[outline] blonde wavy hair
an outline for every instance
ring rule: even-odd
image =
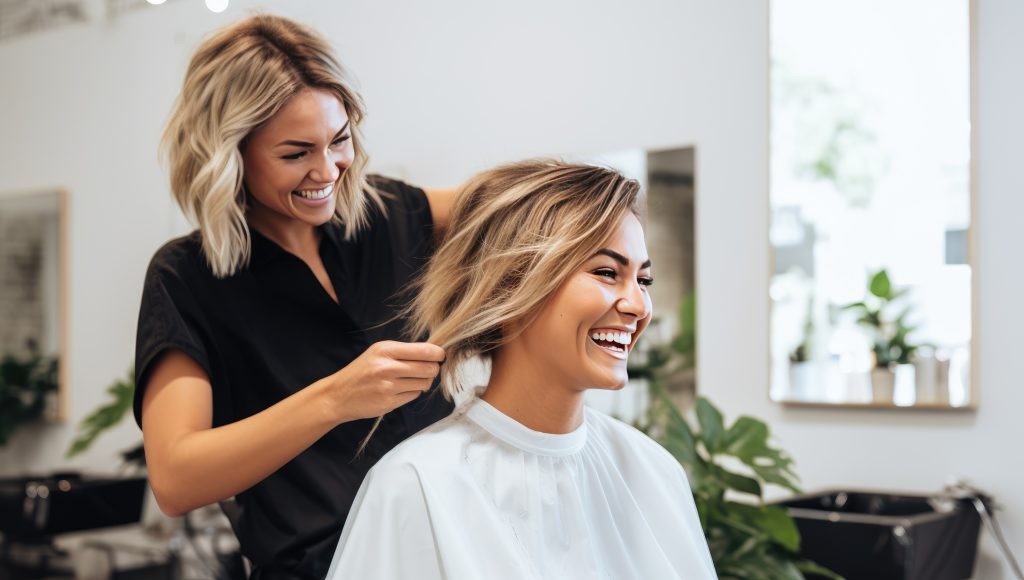
[[[640,217],[639,183],[611,169],[547,159],[538,159],[509,164],[478,174],[463,186],[453,207],[448,234],[415,287],[418,292],[409,307],[409,336],[429,336],[428,341],[444,348],[447,357],[441,371],[442,394],[449,399],[463,388],[457,376],[461,365],[477,355],[490,356],[495,350],[515,338],[534,318],[563,282],[598,250],[628,211]]]
[[[334,94],[345,107],[353,134],[354,160],[335,185],[338,194],[335,219],[344,225],[347,239],[368,223],[368,201],[380,205],[380,194],[367,184],[364,171],[367,160],[358,126],[364,115],[364,105],[327,41],[317,33],[293,21],[272,15],[255,15],[218,31],[199,46],[191,61],[162,138],[161,149],[169,161],[172,193],[184,213],[200,230],[204,255],[216,277],[228,277],[249,263],[251,245],[250,232],[245,218],[246,198],[243,182],[244,169],[240,147],[249,134],[273,117],[290,98],[305,89],[322,89]]]

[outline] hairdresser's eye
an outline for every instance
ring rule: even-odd
[[[616,273],[613,269],[603,268],[594,271],[593,273],[598,276],[605,277],[612,280],[616,279]]]
[[[331,143],[332,146],[338,146],[349,140],[351,138],[351,134],[347,134],[340,137]]]
[[[307,152],[303,151],[301,152],[296,153],[289,155],[283,156],[282,159],[289,160],[297,160],[305,156]]]
[[[639,280],[638,281],[641,285],[645,287],[649,287],[653,285],[655,280],[651,277],[641,277],[637,279]]]

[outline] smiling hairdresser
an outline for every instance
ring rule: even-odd
[[[146,275],[137,334],[135,416],[143,431],[150,482],[162,511],[177,516],[204,505],[235,499],[238,510],[231,522],[256,579],[323,579],[357,489],[373,464],[400,441],[450,413],[452,405],[442,397],[419,397],[432,386],[445,352],[432,344],[396,342],[403,324],[396,316],[407,297],[399,292],[433,252],[433,237],[445,228],[452,192],[426,191],[397,181],[364,176],[366,158],[358,132],[364,109],[325,40],[311,30],[278,16],[254,16],[214,33],[194,54],[164,135],[174,197],[198,230],[164,245],[153,257]],[[355,452],[380,415],[381,425],[363,453]]]

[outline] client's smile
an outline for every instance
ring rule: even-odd
[[[635,329],[619,328],[597,328],[590,331],[589,336],[592,341],[599,347],[616,358],[621,360],[625,360],[629,351]]]

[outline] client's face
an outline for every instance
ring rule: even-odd
[[[562,284],[520,338],[532,357],[540,362],[556,378],[575,388],[618,389],[625,385],[627,378],[627,357],[637,338],[649,323],[652,307],[648,289],[653,280],[643,232],[639,220],[630,213],[623,219],[597,252],[592,256]]]

